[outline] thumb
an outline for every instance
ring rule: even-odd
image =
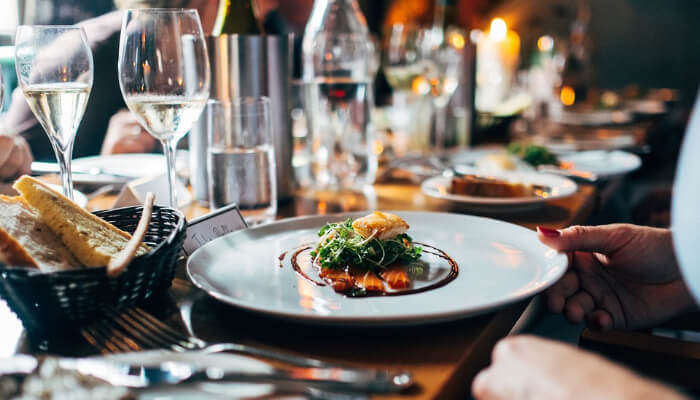
[[[604,225],[600,226],[572,226],[564,229],[558,230],[537,226],[539,240],[546,245],[556,250],[564,252],[582,251],[587,252],[595,252],[605,254],[609,254],[617,250],[621,245],[620,239],[625,237],[624,231],[624,227],[620,225]]]

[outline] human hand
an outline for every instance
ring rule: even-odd
[[[142,128],[137,119],[129,110],[121,110],[111,117],[102,147],[101,154],[105,155],[123,153],[143,153],[152,152],[156,147],[156,139],[152,137],[149,133]]]
[[[694,310],[697,306],[682,279],[673,250],[670,230],[622,224],[599,226],[575,226],[560,230],[538,227],[539,239],[545,244],[557,250],[569,253],[570,267],[564,276],[546,292],[549,310],[558,313],[563,312],[569,321],[576,323],[586,320],[591,327],[602,329],[635,329],[660,323],[680,314]]]
[[[14,179],[21,175],[30,173],[33,157],[28,144],[21,136],[15,135],[0,135],[0,180],[6,181]]]
[[[495,347],[492,354],[492,364],[477,375],[472,384],[472,394],[478,400],[507,400],[534,399],[542,400],[599,399],[624,399],[631,400],[642,399],[679,400],[685,398],[671,389],[652,381],[645,379],[624,368],[591,353],[586,352],[569,345],[530,336],[514,336],[501,340]]]

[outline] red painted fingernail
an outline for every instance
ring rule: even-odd
[[[560,231],[553,229],[540,226],[538,226],[537,229],[540,233],[546,237],[555,238],[553,237],[558,237],[561,235]]]

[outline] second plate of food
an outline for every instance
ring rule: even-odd
[[[485,175],[479,169],[463,166],[458,169],[459,176],[455,177],[437,176],[424,181],[421,187],[423,193],[431,197],[463,204],[473,208],[483,209],[489,211],[503,211],[514,212],[543,205],[546,201],[572,196],[577,190],[577,184],[570,179],[551,174],[523,171],[507,171]]]
[[[567,266],[567,257],[540,244],[534,232],[513,224],[486,218],[456,214],[421,212],[396,212],[410,228],[390,218],[388,225],[374,213],[363,227],[352,222],[366,213],[305,217],[286,220],[229,234],[204,245],[188,259],[187,269],[190,280],[210,295],[226,303],[256,312],[306,323],[366,326],[422,324],[457,319],[488,312],[505,305],[537,294],[560,278]]]

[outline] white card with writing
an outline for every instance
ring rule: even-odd
[[[241,215],[239,210],[235,203],[231,205],[221,208],[191,221],[188,225],[182,251],[182,255],[188,256],[201,246],[210,241],[228,233],[247,228],[247,224]]]

